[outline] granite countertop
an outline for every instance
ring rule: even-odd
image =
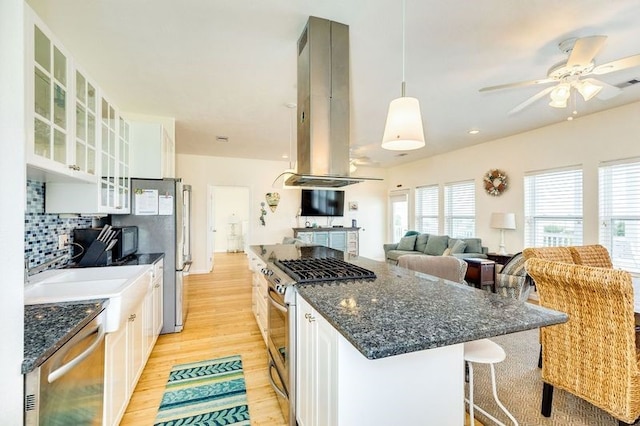
[[[66,302],[32,305],[24,305],[24,358],[22,366],[22,373],[27,374],[44,362],[76,333],[97,316],[108,305],[108,299],[97,299],[74,302]]]
[[[273,245],[269,246],[252,246],[253,251],[269,263],[276,259],[330,256],[334,257],[343,256],[344,260],[373,271],[377,277],[374,281],[335,281],[322,284],[296,284],[297,292],[367,358],[374,359],[455,344],[566,322],[569,318],[566,314],[501,296],[497,294],[412,271],[393,265],[318,247],[296,249],[291,245]]]

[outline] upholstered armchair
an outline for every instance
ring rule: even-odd
[[[613,269],[563,263],[539,259],[529,259],[526,263],[526,270],[536,282],[542,306],[567,313],[570,319],[566,323],[542,328],[542,377],[543,383],[542,414],[548,418],[551,414],[553,388],[559,388],[579,397],[604,410],[619,420],[621,424],[634,423],[640,415],[640,371],[639,362],[640,352],[636,347],[636,334],[634,326],[634,300],[632,278],[628,272]]]
[[[495,284],[496,293],[508,297],[518,300],[527,300],[529,295],[532,283],[530,277],[526,274],[525,263],[526,260],[521,252],[512,257],[496,275]]]
[[[412,255],[403,255],[398,258],[398,266],[406,268],[415,271],[420,272],[460,283],[465,283],[464,279],[467,267],[467,263],[460,259],[450,256],[434,256]]]

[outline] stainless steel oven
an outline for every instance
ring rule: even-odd
[[[278,401],[285,420],[285,424],[295,426],[296,422],[294,413],[295,405],[294,377],[295,367],[295,319],[292,307],[285,299],[285,291],[294,291],[292,287],[288,289],[283,284],[286,278],[281,278],[271,269],[266,269],[262,272],[267,276],[268,286],[267,329],[267,343],[269,363],[269,379],[278,397]]]

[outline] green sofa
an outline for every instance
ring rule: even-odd
[[[442,235],[420,234],[415,231],[410,231],[397,243],[383,245],[386,261],[393,263],[397,263],[399,257],[408,254],[416,254],[437,256],[446,255],[450,255],[459,258],[487,258],[488,248],[482,246],[481,238],[451,238],[446,235]]]

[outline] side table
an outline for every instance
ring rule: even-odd
[[[513,257],[513,254],[507,254],[491,253],[487,253],[487,257],[488,259],[493,261],[497,264],[504,265]]]
[[[486,285],[489,287],[491,292],[495,292],[495,262],[492,260],[477,258],[465,258],[464,260],[467,264],[467,269],[465,279],[468,283],[472,284],[477,288],[483,289]]]

